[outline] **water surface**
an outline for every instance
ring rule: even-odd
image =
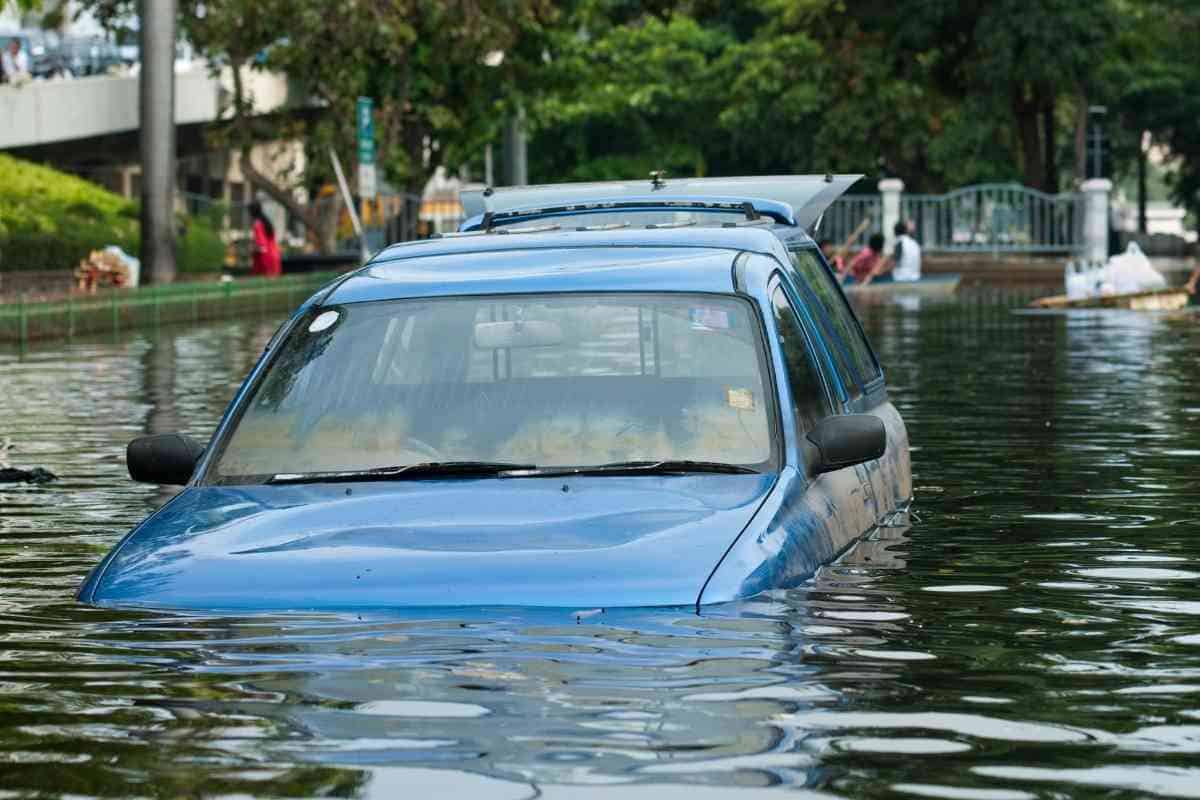
[[[79,607],[71,595],[86,571],[166,494],[124,477],[125,441],[139,433],[180,430],[205,438],[273,329],[274,321],[231,322],[0,353],[0,437],[12,435],[16,465],[48,467],[63,478],[53,485],[0,488],[0,796],[455,796],[489,798],[929,797],[992,800],[1070,797],[1200,797],[1200,360],[1198,320],[1120,313],[1034,316],[969,302],[913,308],[866,308],[866,321],[913,439],[917,514],[911,527],[884,530],[802,588],[696,614],[681,610],[571,613],[498,608],[432,613],[226,617],[118,612]]]

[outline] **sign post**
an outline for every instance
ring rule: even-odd
[[[369,97],[358,97],[356,107],[358,166],[358,181],[359,195],[364,204],[375,199],[378,194],[375,164],[375,142],[373,108],[373,100]]]

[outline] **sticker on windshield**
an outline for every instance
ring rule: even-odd
[[[727,404],[732,408],[738,410],[753,411],[755,408],[754,394],[752,390],[741,388],[727,388]]]
[[[692,328],[698,330],[725,330],[731,327],[730,314],[727,310],[709,307],[691,307],[689,311],[689,317]]]
[[[336,323],[340,316],[339,312],[331,310],[322,313],[314,319],[308,328],[308,332],[320,332],[329,328]]]

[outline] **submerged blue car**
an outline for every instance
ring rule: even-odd
[[[79,589],[81,601],[102,605],[232,610],[524,605],[553,607],[692,606],[729,601],[800,582],[910,502],[911,482],[907,436],[871,347],[807,231],[845,180],[819,177],[760,180],[663,196],[659,178],[647,188],[547,187],[489,193],[472,232],[393,246],[311,297],[280,329],[232,402],[208,446],[179,435],[144,436],[128,446],[128,466],[134,479],[186,487],[115,546]]]

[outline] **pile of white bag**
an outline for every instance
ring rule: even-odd
[[[1131,242],[1123,253],[1112,256],[1103,264],[1072,261],[1067,264],[1064,276],[1067,296],[1071,300],[1113,295],[1129,294],[1167,288],[1166,280],[1151,264],[1136,242]]]

